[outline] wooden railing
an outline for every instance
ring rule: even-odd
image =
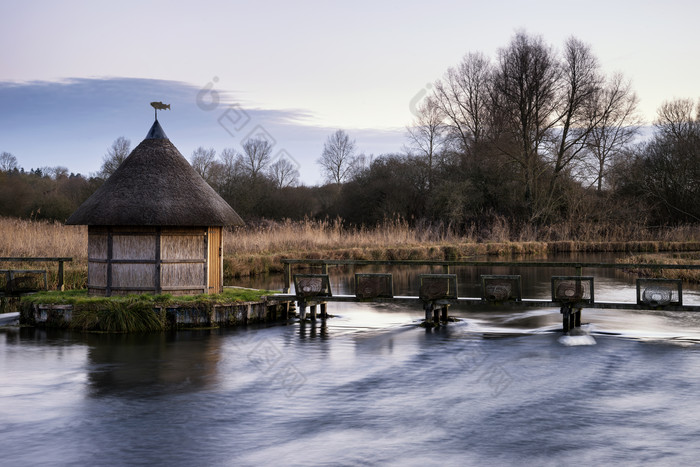
[[[289,293],[291,289],[292,265],[299,265],[320,266],[323,274],[328,274],[328,266],[371,266],[375,265],[390,266],[441,266],[445,274],[449,273],[451,267],[466,266],[501,267],[568,268],[575,270],[575,275],[581,276],[584,268],[642,269],[651,269],[655,270],[664,269],[700,270],[700,264],[687,265],[623,263],[570,262],[527,262],[505,261],[453,261],[431,260],[337,260],[315,259],[282,259],[284,274],[284,293]]]
[[[57,262],[58,264],[58,279],[57,290],[64,290],[64,263],[72,261],[72,257],[0,257],[0,263],[16,263]]]

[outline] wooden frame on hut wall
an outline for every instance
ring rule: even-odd
[[[222,278],[217,281],[211,278],[211,273],[222,274],[221,259],[217,263],[218,267],[207,267],[210,252],[207,227],[160,227],[114,226],[108,227],[88,226],[88,291],[90,295],[114,295],[134,293],[169,293],[175,295],[207,293],[211,291],[211,284],[221,286]]]

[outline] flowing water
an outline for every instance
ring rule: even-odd
[[[0,329],[0,465],[413,465],[586,465],[604,463],[672,465],[697,463],[700,451],[700,314],[614,310],[583,310],[582,329],[565,337],[561,332],[561,316],[557,309],[450,308],[450,314],[461,320],[430,331],[416,325],[424,315],[420,306],[330,303],[328,321],[143,335],[106,335],[26,328]],[[603,269],[583,272],[595,276],[597,300],[635,302],[634,280],[618,271]],[[571,270],[522,270],[525,298],[549,298],[549,276],[571,274]],[[478,296],[478,274],[514,274],[512,269],[478,270],[458,270],[461,296]],[[416,272],[394,268],[396,294],[414,293]],[[331,272],[334,293],[349,293],[353,271]],[[700,304],[697,287],[685,286],[684,303]],[[246,284],[281,289],[279,278],[260,280]]]

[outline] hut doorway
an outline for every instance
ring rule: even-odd
[[[223,242],[222,227],[213,227],[209,226],[207,234],[208,240],[208,281],[208,293],[212,294],[221,293],[223,290]]]

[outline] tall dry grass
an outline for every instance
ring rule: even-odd
[[[61,223],[42,220],[34,220],[0,217],[0,257],[70,257],[74,260],[64,264],[64,284],[67,289],[85,288],[87,280],[87,226],[66,226]],[[46,269],[49,288],[53,289],[57,287],[58,281],[58,264],[54,262],[48,262],[4,263],[0,262],[0,268],[33,269]]]
[[[375,228],[346,228],[340,219],[319,221],[306,219],[302,221],[267,222],[226,231],[224,249],[228,255],[246,254],[293,253],[342,249],[417,246],[428,244],[438,244],[468,242],[474,242],[473,238],[456,234],[446,227],[426,224],[412,227],[405,220],[396,218],[387,221]]]
[[[480,255],[544,254],[558,252],[626,252],[692,251],[700,249],[700,226],[688,226],[660,229],[641,229],[636,226],[584,224],[564,224],[537,229],[530,226],[514,229],[503,219],[496,219],[490,226],[468,229],[464,232],[457,232],[449,226],[441,224],[419,223],[413,227],[404,219],[389,219],[375,228],[348,228],[339,220],[308,220],[301,221],[267,222],[224,231],[224,265],[226,278],[281,271],[280,259],[293,257],[339,259],[426,259],[453,260]],[[66,226],[57,222],[0,218],[0,256],[13,257],[72,257],[74,261],[66,264],[66,281],[69,287],[84,287],[87,274],[87,228],[83,226]],[[47,264],[51,279],[55,283],[54,264]]]
[[[55,221],[34,220],[0,217],[0,257],[72,257],[78,260],[87,260],[87,226],[68,226]]]
[[[635,225],[561,224],[537,229],[531,226],[515,229],[503,218],[496,218],[489,226],[479,228],[471,227],[460,233],[446,225],[423,223],[413,226],[403,219],[389,219],[375,228],[347,228],[340,220],[267,222],[227,231],[224,237],[225,273],[227,278],[264,272],[281,272],[280,258],[307,258],[380,260],[387,259],[410,260],[455,260],[468,257],[490,255],[502,256],[513,255],[530,255],[565,252],[643,252],[700,250],[700,226],[686,226],[661,229],[641,228]]]
[[[660,253],[634,254],[627,257],[618,259],[617,263],[640,264],[688,265],[695,265],[700,264],[700,252],[697,251],[693,252],[686,252],[676,253],[670,252]],[[641,277],[673,279],[680,279],[684,281],[691,282],[700,283],[700,270],[692,269],[662,269],[640,268],[633,268],[628,271]]]

